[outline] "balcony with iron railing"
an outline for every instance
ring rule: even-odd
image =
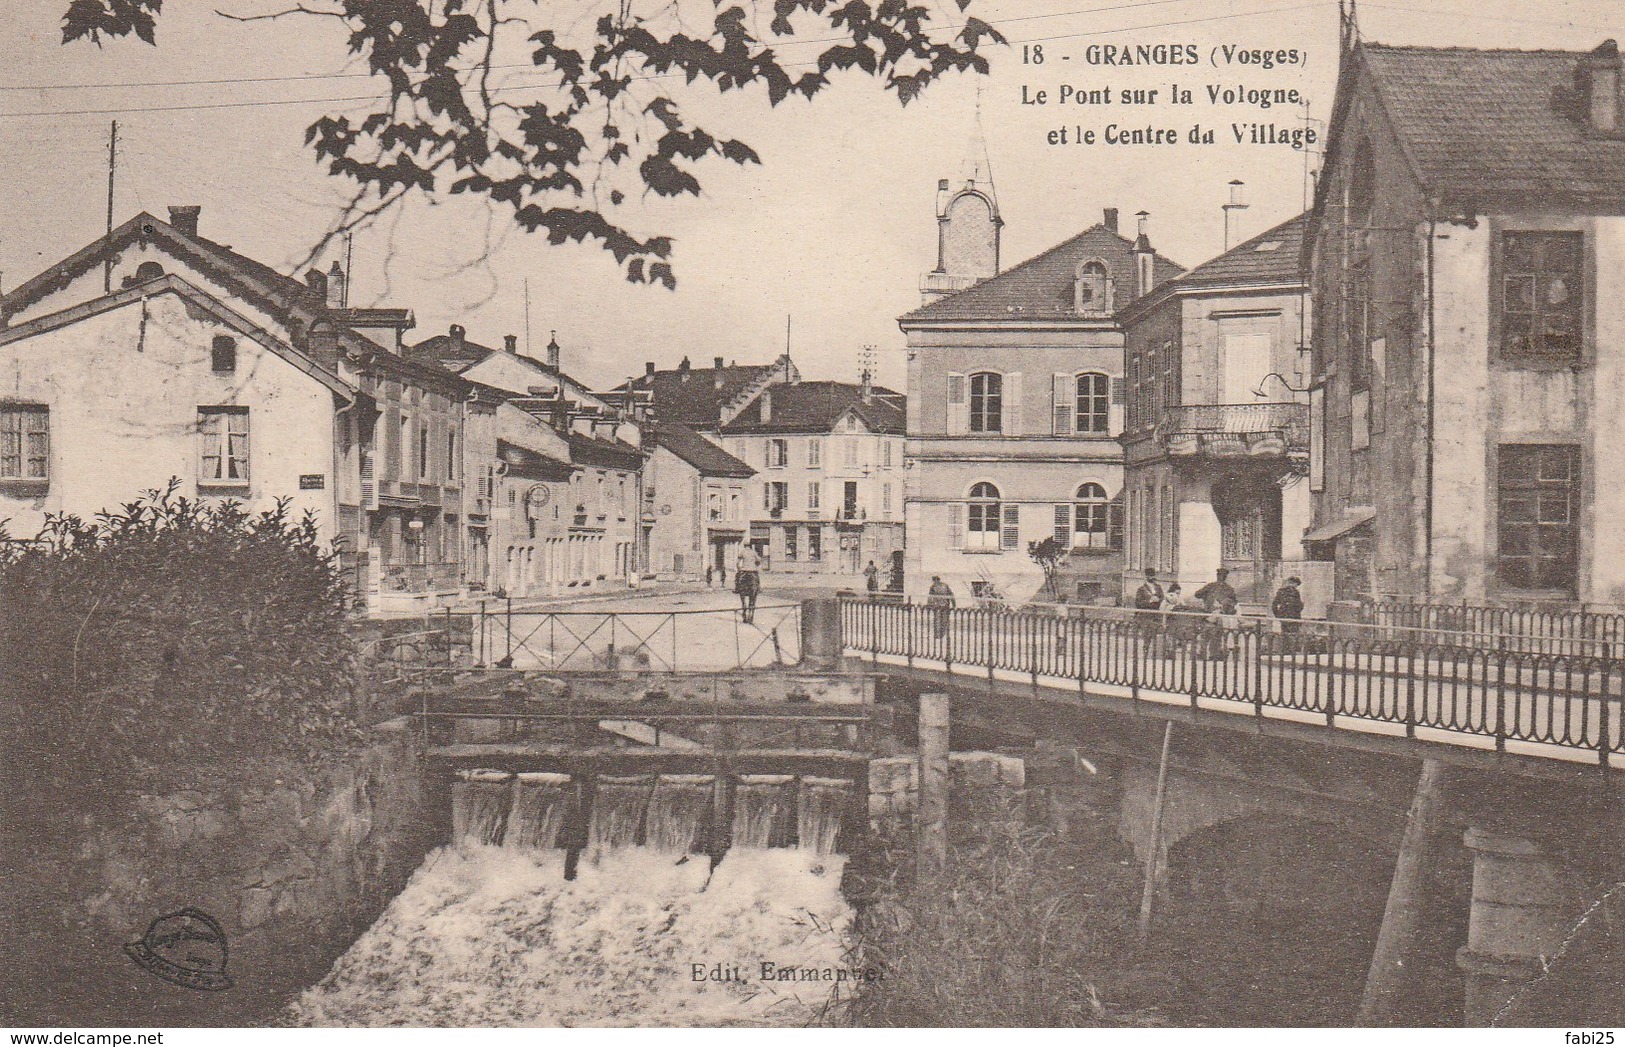
[[[1309,407],[1301,403],[1252,403],[1184,405],[1166,409],[1156,432],[1166,454],[1173,457],[1307,457],[1309,441]]]

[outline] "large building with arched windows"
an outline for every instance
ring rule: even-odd
[[[1115,314],[1184,270],[1152,250],[1143,211],[1137,237],[1120,234],[1116,209],[1105,210],[1102,220],[1032,259],[1000,272],[998,247],[1002,223],[991,185],[971,181],[956,189],[940,183],[938,265],[922,279],[923,306],[899,318],[908,350],[905,588],[921,595],[937,574],[951,585],[962,604],[989,597],[1013,603],[1055,600],[1086,603],[1116,598],[1123,564],[1123,453],[1117,439],[1124,425],[1124,334]],[[1045,591],[1045,572],[1029,554],[1030,545],[1053,536],[1066,550],[1053,592]]]

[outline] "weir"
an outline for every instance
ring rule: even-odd
[[[573,843],[570,825],[585,825],[585,851],[595,860],[610,852],[639,847],[675,854],[709,854],[719,860],[731,849],[797,848],[822,856],[849,850],[849,837],[866,810],[865,794],[853,779],[783,775],[744,775],[736,777],[696,774],[604,776],[578,781],[565,774],[477,769],[457,772],[451,787],[451,843],[457,847],[490,846],[533,851],[582,849]]]

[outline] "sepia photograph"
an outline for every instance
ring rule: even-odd
[[[1409,1042],[1517,1029],[1528,1042],[1608,1047],[1625,1023],[1625,54],[1625,8],[1609,0],[17,0],[0,9],[0,1024],[13,1044],[200,1044],[220,1033],[350,1043],[385,1030],[430,1041],[536,1030],[672,1030],[1077,1029],[1112,1040],[1392,1028]]]

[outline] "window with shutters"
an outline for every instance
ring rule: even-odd
[[[882,510],[883,514],[889,517],[892,510],[892,486],[889,482],[882,485]]]
[[[235,486],[249,484],[249,410],[245,407],[199,407],[198,424],[200,439],[200,461],[199,484],[207,486]]]
[[[793,526],[783,528],[784,540],[784,557],[786,561],[795,561],[799,558],[798,539],[798,528]]]
[[[1110,378],[1103,373],[1084,373],[1076,377],[1076,419],[1075,428],[1077,433],[1100,435],[1109,433],[1110,419]]]
[[[1019,506],[1005,504],[1002,509],[1001,549],[1008,551],[1018,549],[1020,540],[1019,529]]]
[[[1052,432],[1056,435],[1070,435],[1074,430],[1076,403],[1076,386],[1074,376],[1066,373],[1055,373],[1052,378]]]
[[[788,441],[781,438],[773,438],[768,440],[766,448],[766,465],[770,468],[783,468],[787,466],[788,454]]]
[[[966,507],[966,531],[964,545],[968,549],[999,550],[1002,522],[1002,505],[998,488],[990,482],[979,482],[970,489],[969,501]]]
[[[821,468],[822,446],[821,440],[816,438],[808,439],[807,448],[807,468]]]
[[[1577,592],[1578,532],[1580,481],[1580,449],[1573,445],[1501,445],[1498,454],[1498,548],[1497,577],[1503,588],[1522,590],[1560,590],[1571,595]]]
[[[822,558],[822,530],[817,527],[808,527],[807,532],[807,540],[806,545],[808,562],[820,562]]]
[[[894,448],[893,441],[882,437],[881,442],[881,468],[892,468],[894,464]]]
[[[946,397],[947,414],[945,428],[949,434],[961,434],[968,431],[968,406],[967,377],[963,374],[949,374],[947,378]]]
[[[809,510],[818,510],[820,507],[821,485],[818,481],[812,481],[807,484],[807,499],[806,503]]]
[[[1500,239],[1501,282],[1500,342],[1504,356],[1554,360],[1578,359],[1581,354],[1583,319],[1583,239],[1579,232],[1504,232]]]
[[[1179,353],[1176,351],[1174,342],[1170,340],[1164,342],[1161,355],[1162,369],[1162,386],[1161,401],[1165,409],[1179,405],[1182,401],[1180,391]]]
[[[1003,431],[1003,376],[994,372],[980,372],[969,376],[969,428],[971,432],[986,433],[998,433]]]
[[[1087,482],[1076,488],[1071,509],[1072,525],[1067,544],[1076,549],[1106,549],[1108,544],[1109,520],[1109,502],[1104,488],[1099,483]]]
[[[1125,544],[1125,524],[1124,496],[1121,492],[1108,506],[1108,521],[1107,546],[1109,550],[1120,552],[1124,550]]]
[[[49,481],[49,409],[45,405],[22,403],[2,403],[0,407],[0,481],[31,481],[38,486]]]

